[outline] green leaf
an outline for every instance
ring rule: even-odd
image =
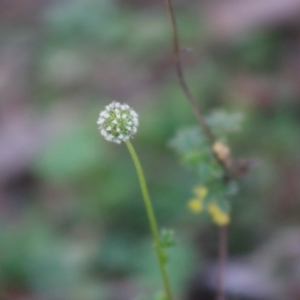
[[[217,179],[221,178],[222,174],[222,170],[215,160],[212,156],[209,143],[201,130],[198,126],[194,126],[188,128],[182,129],[178,132],[176,136],[171,140],[170,144],[177,152],[180,156],[180,158],[184,165],[194,170],[198,173],[200,177],[202,182],[206,182],[213,179]]]
[[[161,233],[161,246],[164,248],[169,248],[175,246],[176,244],[174,236],[174,231],[172,230],[163,229]]]
[[[179,154],[193,153],[198,151],[203,148],[207,148],[207,141],[205,137],[198,126],[192,126],[194,127],[185,128],[178,131],[176,135],[170,142],[170,146],[176,150]]]
[[[217,110],[208,115],[206,119],[208,124],[212,129],[213,132],[217,138],[226,138],[226,136],[230,133],[232,133],[240,131],[241,127],[241,123],[244,119],[242,114],[238,112],[233,113],[229,113],[223,110]]]

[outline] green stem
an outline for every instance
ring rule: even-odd
[[[142,193],[151,230],[154,241],[155,248],[160,270],[163,282],[165,292],[168,300],[173,300],[169,279],[165,264],[165,255],[163,250],[161,246],[160,237],[157,224],[152,205],[150,197],[148,191],[145,178],[140,162],[136,153],[130,141],[125,141],[126,144],[133,160],[137,173],[139,180]]]

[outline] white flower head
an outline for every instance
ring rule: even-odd
[[[104,111],[100,112],[99,119],[98,117],[97,123],[99,126],[99,130],[101,134],[106,140],[114,142],[119,144],[123,141],[129,140],[137,132],[138,122],[138,114],[133,110],[126,104],[121,104],[116,102],[112,102],[112,103],[106,106]]]

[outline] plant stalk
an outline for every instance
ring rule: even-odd
[[[192,94],[190,90],[184,77],[182,65],[181,60],[180,50],[180,46],[177,26],[173,9],[172,2],[171,0],[165,0],[166,5],[168,12],[171,24],[172,29],[173,49],[173,53],[176,72],[182,89],[193,109],[198,120],[203,128],[206,135],[210,143],[213,144],[214,142],[214,138],[212,133],[209,127],[206,122],[202,112],[198,105],[196,100]]]
[[[184,76],[181,58],[179,36],[174,12],[172,2],[172,0],[165,0],[165,4],[167,9],[171,25],[172,32],[173,50],[174,61],[176,73],[182,90],[191,106],[196,116],[211,147],[211,151],[213,156],[222,169],[224,174],[223,179],[225,183],[230,180],[235,178],[234,174],[231,171],[226,165],[216,154],[213,150],[213,147],[216,141],[212,131],[206,121],[203,113],[198,104],[196,99],[190,90]],[[219,259],[218,281],[217,288],[217,300],[225,300],[224,289],[224,278],[225,266],[227,258],[227,249],[228,239],[227,226],[222,226],[220,229]]]
[[[198,121],[200,124],[209,143],[210,143],[212,155],[223,170],[224,174],[224,180],[225,182],[232,177],[231,171],[227,167],[223,161],[217,156],[213,150],[213,147],[216,141],[211,129],[207,123],[205,119],[204,115],[198,104],[196,99],[192,93],[188,85],[184,76],[182,64],[181,60],[180,45],[178,31],[174,12],[172,2],[172,0],[165,0],[165,4],[167,9],[171,25],[172,33],[173,49],[174,63],[176,72],[181,88],[192,108]]]
[[[227,256],[228,240],[228,230],[227,226],[221,226],[219,230],[220,235],[219,242],[219,264],[218,273],[217,294],[217,300],[225,300],[224,285],[224,277],[225,273]]]
[[[161,244],[160,236],[151,200],[149,195],[145,178],[142,167],[139,160],[137,155],[130,141],[125,142],[133,160],[137,173],[145,205],[148,218],[150,225],[151,231],[153,238],[157,257],[160,271],[167,300],[173,300],[170,283],[168,275],[166,268],[165,259],[165,255],[163,250]]]

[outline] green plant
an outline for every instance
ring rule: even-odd
[[[130,153],[136,169],[144,201],[153,239],[164,288],[166,300],[173,300],[170,283],[166,267],[166,262],[167,262],[165,250],[167,248],[171,245],[171,234],[164,232],[161,238],[148,190],[143,170],[135,150],[129,139],[137,132],[138,120],[138,114],[127,105],[114,102],[107,106],[105,110],[101,112],[97,122],[101,134],[106,140],[121,144],[121,142],[125,142]]]
[[[166,7],[168,12],[172,30],[173,52],[175,69],[179,82],[181,88],[187,100],[190,104],[199,123],[200,127],[196,127],[182,131],[178,135],[172,143],[173,146],[181,156],[184,163],[191,167],[195,168],[200,175],[201,185],[194,190],[197,198],[192,199],[189,203],[190,209],[194,212],[200,212],[205,209],[210,213],[214,222],[220,226],[219,257],[219,272],[217,296],[217,300],[224,300],[224,268],[227,256],[227,229],[230,219],[230,204],[228,197],[236,193],[236,181],[239,176],[236,163],[232,157],[230,148],[226,144],[227,132],[239,126],[240,116],[228,118],[224,112],[206,117],[203,112],[188,85],[184,75],[181,59],[181,55],[178,31],[172,3],[172,0],[165,0]]]

